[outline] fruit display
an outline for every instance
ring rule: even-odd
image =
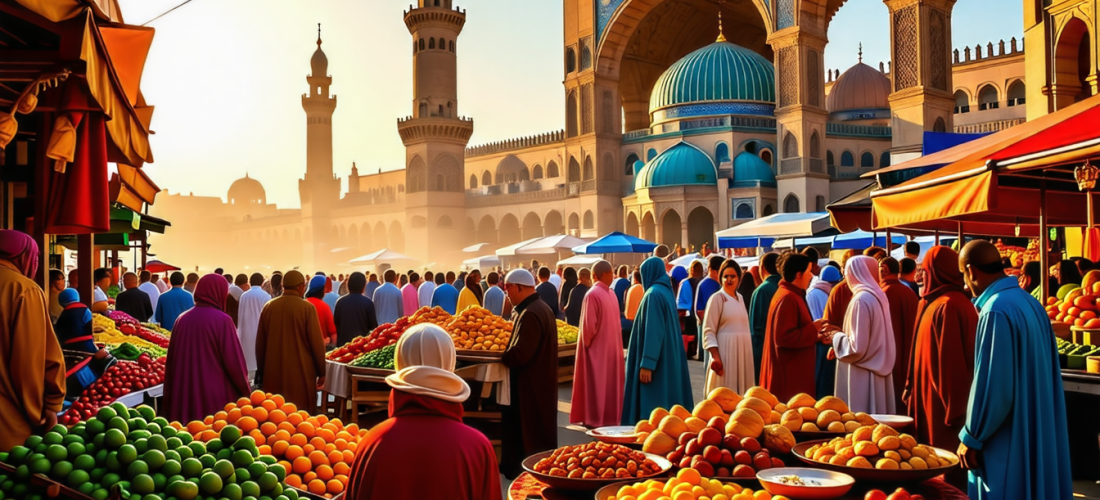
[[[356,424],[345,425],[338,419],[329,420],[325,415],[312,416],[303,410],[298,410],[293,403],[287,403],[282,396],[255,391],[249,397],[227,404],[225,409],[200,421],[194,421],[187,424],[173,423],[176,428],[190,434],[196,441],[210,443],[218,441],[222,430],[230,427],[239,428],[242,436],[247,436],[257,444],[260,455],[273,457],[286,471],[285,485],[330,498],[343,492],[347,485],[350,468],[360,439],[366,435],[366,430],[360,430]]]
[[[121,361],[111,367],[96,381],[84,389],[80,396],[58,420],[62,425],[73,425],[88,419],[99,410],[123,396],[135,391],[143,390],[163,383],[166,357],[154,360],[143,354],[137,362]]]
[[[140,323],[139,321],[128,314],[124,312],[113,310],[109,310],[104,313],[110,319],[120,328],[125,325],[129,325],[139,327]]]
[[[1076,369],[1085,369],[1087,361],[1088,356],[1100,356],[1100,346],[1076,344],[1060,338],[1056,338],[1060,364],[1061,368]]]
[[[115,488],[122,498],[132,500],[174,498],[180,500],[192,500],[196,498],[269,498],[273,500],[298,500],[298,493],[284,484],[285,472],[274,457],[261,456],[256,443],[233,426],[224,426],[218,438],[205,444],[193,441],[191,436],[175,428],[146,405],[132,410],[118,403],[100,409],[96,415],[70,429],[59,425],[40,436],[31,435],[22,446],[16,446],[8,453],[0,453],[0,460],[16,469],[10,488],[3,494],[12,498],[30,498],[28,483],[31,474],[42,474],[96,500],[105,500]]]
[[[835,438],[827,443],[811,446],[804,455],[814,461],[856,468],[894,470],[919,470],[953,465],[955,462],[938,455],[933,448],[919,444],[912,435],[901,433],[885,424],[862,427],[843,437]]]
[[[133,339],[127,339],[123,342],[119,343],[109,342],[104,343],[111,355],[119,359],[134,361],[144,354],[153,359],[162,358],[167,355],[167,350],[140,340],[135,338]]]
[[[362,367],[393,370],[395,367],[395,360],[396,344],[392,344],[382,348],[380,348],[360,356],[348,364],[349,366]]]
[[[1065,323],[1082,328],[1100,328],[1100,282],[1091,283],[1095,278],[1100,277],[1100,272],[1091,279],[1087,279],[1084,283],[1088,284],[1088,289],[1084,286],[1070,290],[1060,298],[1054,296],[1048,297],[1046,309],[1048,316],[1051,320]],[[1086,276],[1094,273],[1090,271]]]
[[[431,323],[444,328],[449,321],[454,317],[440,306],[432,308],[425,306],[419,309],[409,316],[409,326],[424,323]]]
[[[861,427],[878,423],[867,414],[862,412],[852,413],[844,401],[834,396],[827,396],[817,400],[804,393],[800,393],[794,397],[785,405],[786,411],[778,412],[774,406],[773,410],[780,414],[780,423],[793,431],[810,432],[851,432]],[[775,405],[780,408],[784,405]]]
[[[787,500],[787,497],[780,495],[772,496],[765,490],[754,491],[749,488],[745,488],[735,483],[727,483],[703,477],[696,471],[692,469],[681,469],[676,476],[665,481],[652,480],[621,486],[609,500],[630,500],[635,499],[674,500],[708,499],[749,500]]]
[[[551,455],[538,461],[533,468],[535,472],[553,476],[584,479],[607,478],[642,478],[662,472],[660,466],[642,453],[620,445],[598,442],[573,446],[564,446],[553,451]]]
[[[1021,268],[1026,262],[1039,260],[1039,244],[1037,239],[1031,239],[1028,243],[1027,248],[1009,245],[1005,245],[1002,240],[998,240],[993,244],[998,250],[1002,258],[1009,258],[1014,268]]]
[[[559,344],[575,344],[579,337],[579,329],[559,319],[560,320],[556,320],[558,341]]]
[[[145,328],[132,317],[124,313],[116,311],[108,311],[109,317],[97,314],[93,316],[93,331],[95,342],[112,345],[124,342],[129,342],[139,348],[148,347],[155,347],[161,349],[167,349],[169,342],[169,337],[156,331]]]
[[[408,317],[402,317],[395,323],[387,323],[380,325],[369,335],[356,337],[344,345],[326,354],[326,359],[341,363],[349,363],[362,355],[395,343],[409,326]]]
[[[864,497],[864,500],[924,500],[924,496],[917,494],[911,494],[903,488],[898,488],[893,492],[888,495],[881,490],[876,489],[872,489],[867,492]]]
[[[509,344],[513,327],[512,323],[499,316],[494,315],[489,311],[480,307],[470,307],[453,317],[446,327],[457,349],[492,351],[505,351]]]
[[[119,346],[124,343],[127,343],[146,353],[155,358],[164,357],[167,353],[167,349],[160,346],[141,339],[140,337],[126,335],[116,329],[111,329],[93,334],[94,342],[109,348]]]
[[[139,324],[144,328],[166,337],[170,337],[172,332],[154,323],[148,322],[143,322]]]

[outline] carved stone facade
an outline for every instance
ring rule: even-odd
[[[892,73],[895,91],[900,91],[917,85],[919,68],[918,59],[918,47],[913,42],[893,43]],[[903,8],[893,13],[893,40],[917,40],[917,5]]]

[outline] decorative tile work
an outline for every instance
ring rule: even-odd
[[[893,73],[895,92],[918,85],[919,64],[916,44],[918,40],[917,27],[917,11],[918,7],[914,5],[894,12],[893,17],[893,38],[894,42]]]
[[[796,0],[778,0],[777,7],[777,15],[776,26],[778,30],[794,26],[795,22],[795,4]]]
[[[942,90],[948,90],[948,71],[946,31],[946,26],[945,13],[937,9],[933,9],[930,14],[931,70],[932,87]]]
[[[653,121],[661,121],[669,119],[716,115],[747,115],[774,116],[774,106],[769,104],[743,103],[707,103],[703,104],[692,104],[677,106],[660,110],[653,114]]]
[[[797,49],[794,47],[786,47],[779,50],[779,61],[777,77],[779,81],[779,86],[780,94],[779,103],[780,107],[796,104],[798,103],[798,68]]]
[[[596,10],[595,14],[598,38],[596,44],[598,45],[604,34],[605,30],[609,24],[611,18],[615,12],[626,0],[598,0],[595,2]]]
[[[821,107],[821,100],[823,79],[820,69],[820,56],[816,50],[810,49],[807,54],[807,76],[809,84],[808,93],[809,91],[808,105]]]

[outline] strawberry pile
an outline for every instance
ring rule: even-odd
[[[408,317],[402,317],[394,323],[387,323],[379,326],[370,335],[357,337],[346,344],[328,353],[325,358],[340,363],[349,363],[361,355],[395,343],[411,324]]]
[[[135,391],[143,390],[163,383],[166,358],[153,359],[143,353],[136,362],[120,361],[105,372],[102,377],[83,390],[80,397],[58,420],[61,424],[72,425],[94,416],[99,409],[110,404],[120,397]]]
[[[133,317],[123,312],[117,311],[108,311],[108,317],[115,322],[117,328],[121,334],[137,337],[154,344],[162,348],[167,348],[169,344],[169,338],[162,334],[158,333],[143,326]]]

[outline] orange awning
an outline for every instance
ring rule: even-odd
[[[53,22],[58,22],[76,17],[89,7],[98,18],[114,23],[123,23],[120,7],[117,0],[15,0],[19,4]]]
[[[1077,190],[1071,174],[1061,170],[1050,170],[1039,174],[1026,171],[1052,167],[1059,164],[1051,159],[1083,158],[1100,150],[1100,130],[1094,126],[1100,122],[1100,96],[1095,96],[1065,109],[943,152],[965,153],[956,161],[939,169],[892,187],[872,192],[873,224],[876,229],[905,226],[949,220],[959,224],[976,226],[1024,226],[1038,223],[1040,179],[1045,179],[1048,192],[1046,203],[1048,223],[1053,226],[1085,225],[1085,196]]]
[[[118,171],[118,175],[124,187],[138,202],[138,206],[137,211],[141,211],[140,203],[144,203],[149,205],[153,205],[156,195],[161,190],[150,177],[141,169],[123,164],[117,164]],[[132,208],[134,207],[120,200],[116,200]]]

